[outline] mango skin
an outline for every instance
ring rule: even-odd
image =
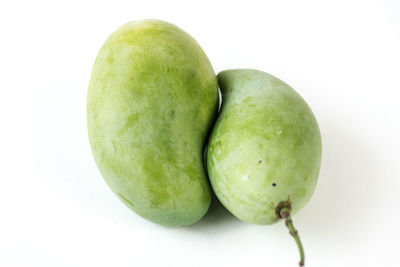
[[[293,214],[302,208],[311,197],[317,182],[320,167],[321,155],[321,137],[317,122],[312,112],[306,103],[295,91],[282,81],[271,75],[260,71],[248,69],[238,69],[220,72],[217,77],[222,94],[223,103],[219,117],[214,127],[208,144],[207,159],[207,167],[212,187],[222,204],[237,217],[245,222],[257,224],[272,224],[279,220],[275,209],[281,201],[290,200]]]
[[[123,203],[139,215],[155,223],[168,226],[179,226],[190,225],[201,219],[208,209],[211,199],[209,185],[203,165],[203,151],[210,128],[216,117],[218,105],[218,86],[216,76],[207,57],[197,42],[188,34],[177,27],[166,22],[154,20],[144,20],[125,24],[112,34],[103,45],[96,59],[92,72],[87,97],[87,119],[89,139],[96,163],[107,184]]]

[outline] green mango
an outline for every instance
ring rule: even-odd
[[[289,86],[275,77],[260,71],[248,69],[227,70],[218,74],[218,81],[222,94],[222,108],[209,140],[207,154],[207,167],[212,187],[220,201],[230,212],[243,221],[256,224],[271,224],[277,222],[281,217],[278,211],[284,207],[289,208],[292,215],[302,208],[310,199],[315,188],[320,168],[321,154],[321,138],[318,125],[312,112],[303,99]]]
[[[208,209],[211,199],[209,185],[203,163],[203,153],[209,131],[217,115],[218,103],[218,86],[216,76],[207,57],[197,42],[188,34],[174,25],[159,20],[145,20],[127,23],[114,32],[103,45],[94,63],[87,96],[87,117],[88,131],[91,147],[97,166],[108,185],[124,204],[142,217],[161,225],[174,226],[190,225],[201,219]]]

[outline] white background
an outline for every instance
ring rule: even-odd
[[[157,18],[172,22],[191,34],[203,47],[217,72],[232,68],[256,68],[270,73],[284,80],[302,95],[312,108],[319,122],[323,139],[323,159],[319,182],[310,203],[294,218],[306,249],[306,266],[399,266],[400,142],[400,1],[145,1],[37,1],[1,1],[0,9],[0,266],[225,266],[297,266],[299,252],[283,223],[267,226],[250,225],[237,220],[215,201],[205,218],[191,227],[171,229],[143,220],[125,207],[109,190],[98,171],[90,151],[86,126],[86,92],[92,65],[103,42],[117,28],[128,21],[149,18]]]

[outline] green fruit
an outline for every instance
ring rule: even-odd
[[[95,160],[105,180],[115,194],[131,209],[142,217],[159,224],[171,226],[190,225],[202,218],[210,205],[210,192],[203,164],[203,151],[209,130],[216,116],[218,103],[218,88],[216,76],[205,53],[192,37],[174,25],[162,21],[144,20],[125,24],[112,34],[101,48],[94,65],[87,95],[87,118],[90,143]]]
[[[224,206],[241,220],[256,224],[272,224],[281,218],[290,219],[290,215],[301,209],[310,199],[316,184],[320,166],[321,154],[321,139],[318,125],[310,109],[301,97],[291,88],[286,84],[273,76],[257,70],[240,69],[224,71],[218,74],[218,80],[223,98],[223,105],[217,122],[213,129],[208,145],[207,160],[208,171],[212,186],[217,196]],[[289,228],[294,226],[288,223]]]
[[[301,97],[285,83],[273,76],[261,71],[246,69],[224,71],[218,74],[218,81],[222,92],[223,102],[221,112],[212,133],[208,146],[207,165],[212,186],[221,203],[241,220],[251,223],[260,224],[270,224],[278,221],[279,217],[276,213],[276,209],[280,202],[290,200],[293,214],[304,206],[310,198],[316,184],[320,166],[321,154],[321,139],[318,125],[310,109]]]

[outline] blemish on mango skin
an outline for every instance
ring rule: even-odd
[[[171,118],[171,119],[175,119],[176,118],[176,114],[174,110],[171,110],[169,113],[169,114]]]
[[[121,193],[117,193],[117,194],[121,199],[132,207],[136,206],[123,195]]]
[[[116,144],[114,140],[112,140],[111,143],[112,143],[113,151],[111,152],[116,153],[117,152],[117,148]]]

